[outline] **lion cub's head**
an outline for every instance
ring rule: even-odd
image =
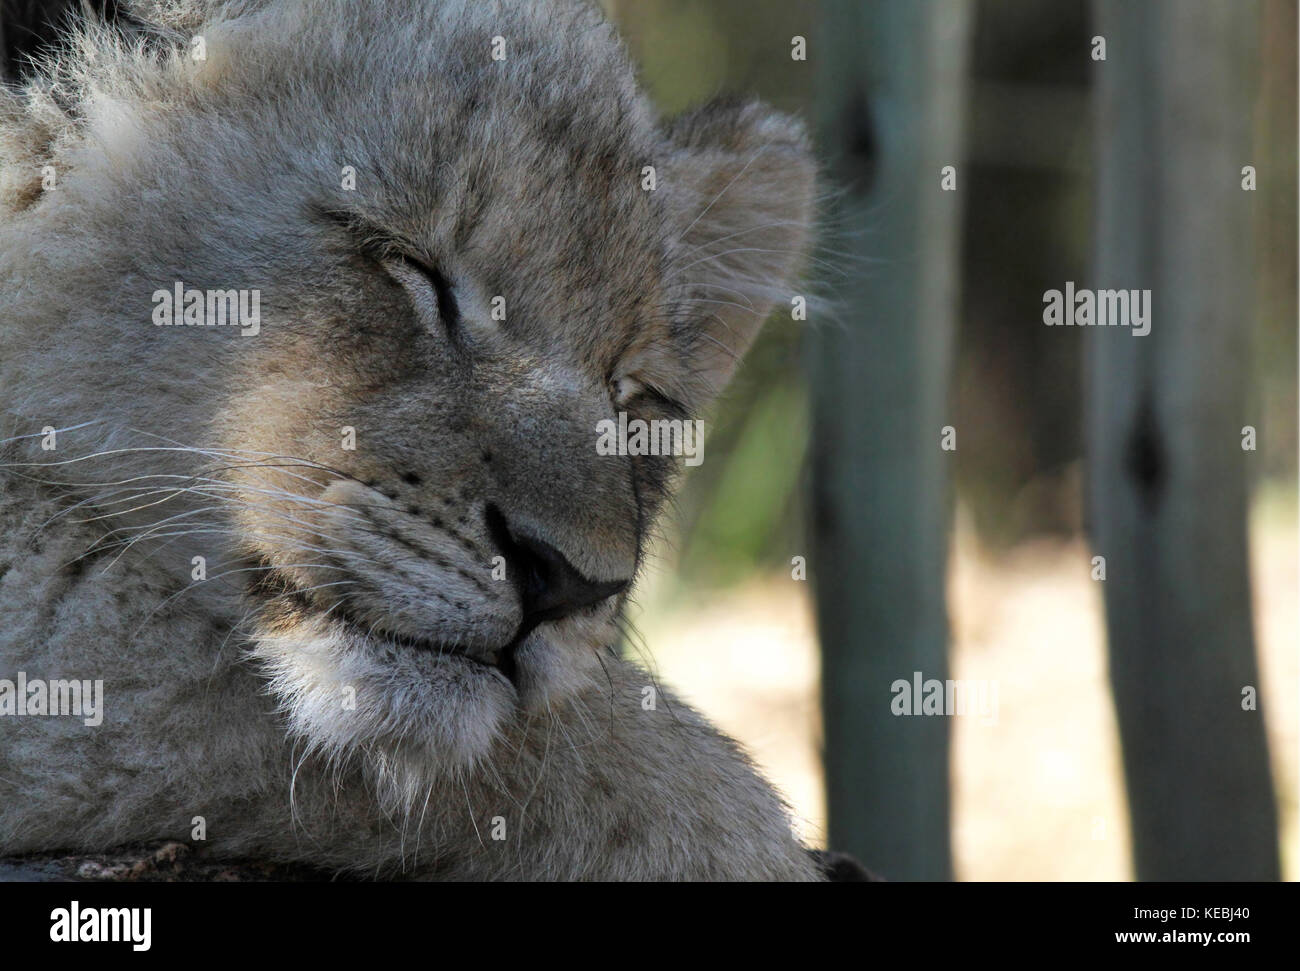
[[[364,749],[388,763],[463,764],[481,755],[512,712],[542,706],[600,676],[600,661],[678,458],[598,450],[601,422],[693,419],[724,385],[774,301],[786,302],[812,218],[813,166],[799,123],[753,103],[714,103],[660,128],[610,27],[586,4],[537,0],[246,2],[137,4],[134,27],[82,27],[75,48],[23,91],[0,100],[0,407],[21,417],[20,432],[59,427],[60,481],[78,483],[70,499],[103,511],[108,547],[151,559],[188,585],[194,554],[210,563],[203,596],[253,605],[250,649],[267,667],[296,729],[329,752]]]

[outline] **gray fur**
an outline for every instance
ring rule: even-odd
[[[630,580],[677,468],[672,459],[598,456],[594,423],[621,410],[646,418],[697,415],[724,386],[775,299],[787,302],[811,223],[814,169],[800,124],[755,103],[716,102],[660,129],[612,30],[585,2],[195,1],[136,4],[145,29],[128,34],[86,23],[71,52],[22,90],[0,93],[0,403],[7,425],[0,460],[0,676],[104,678],[105,721],[93,729],[72,718],[0,718],[0,853],[103,849],[129,842],[189,838],[193,816],[204,816],[211,851],[361,872],[475,879],[815,879],[782,803],[732,742],[661,688],[647,711],[648,674],[612,655],[623,596],[533,630],[519,647],[514,682],[489,665],[521,621],[515,584],[494,579],[489,504],[596,582]],[[178,281],[197,288],[261,289],[261,332],[153,325],[151,294]],[[454,335],[432,290],[380,236],[450,279],[462,320]],[[194,555],[207,557],[208,580],[190,582]],[[60,428],[54,452],[40,449],[43,427]],[[357,191],[340,189],[342,166],[356,167]],[[191,36],[203,36],[207,60],[189,59]],[[506,297],[506,322],[490,319],[494,295]],[[490,58],[492,36],[506,38],[506,60]],[[641,189],[645,165],[656,166],[658,189]],[[356,451],[340,448],[343,426],[356,429]]]

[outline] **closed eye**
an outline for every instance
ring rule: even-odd
[[[616,408],[625,408],[638,401],[643,402],[658,411],[665,412],[674,417],[681,418],[687,417],[688,411],[684,406],[659,389],[639,379],[631,377],[621,377],[610,381],[610,390],[611,398]]]
[[[429,326],[440,321],[449,332],[455,332],[460,324],[459,308],[451,281],[438,269],[410,255],[410,248],[394,236],[354,213],[320,208],[318,215],[344,230],[361,253],[376,261],[406,290],[422,320]]]
[[[659,410],[664,412],[674,418],[685,419],[689,416],[690,412],[686,407],[665,393],[656,388],[649,386],[645,386],[640,397],[650,403]]]
[[[384,267],[403,288],[408,292],[419,314],[426,322],[439,321],[450,331],[456,331],[460,325],[460,315],[452,284],[441,272],[407,256],[390,256],[382,260]]]

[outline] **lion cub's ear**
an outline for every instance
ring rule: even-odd
[[[802,122],[757,102],[718,101],[685,114],[669,126],[671,153],[662,184],[677,240],[670,253],[672,299],[692,322],[684,336],[692,369],[698,380],[697,394],[707,400],[722,390],[774,305],[792,306],[795,279],[802,267],[811,236],[816,188],[816,167]]]

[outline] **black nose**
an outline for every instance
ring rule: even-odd
[[[529,627],[544,621],[563,618],[620,592],[629,584],[627,580],[599,582],[586,578],[554,547],[534,537],[511,530],[503,514],[493,505],[487,508],[487,523],[495,541],[506,557],[508,574],[520,592],[525,622]]]

